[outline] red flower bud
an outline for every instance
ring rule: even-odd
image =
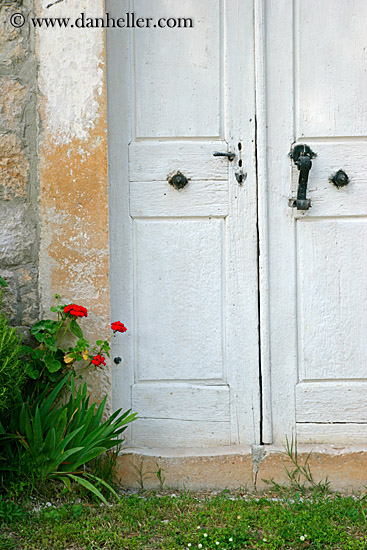
[[[119,332],[123,333],[127,331],[127,329],[120,321],[116,321],[116,322],[111,323],[111,329],[115,332]]]

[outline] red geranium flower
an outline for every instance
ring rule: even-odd
[[[64,313],[68,313],[72,316],[77,317],[87,317],[87,310],[85,307],[74,304],[71,304],[64,307]]]
[[[114,321],[111,325],[111,329],[115,332],[119,332],[123,333],[127,331],[127,328],[119,321],[115,322]]]
[[[101,364],[105,366],[106,366],[105,359],[102,355],[98,354],[95,356],[94,356],[91,362],[93,364],[96,366],[100,366]]]

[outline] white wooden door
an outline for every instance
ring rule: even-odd
[[[267,165],[268,187],[260,192],[267,195],[267,207],[269,215],[268,244],[270,352],[269,356],[271,375],[264,383],[268,390],[265,407],[273,415],[268,414],[266,431],[270,440],[272,427],[274,441],[280,443],[295,429],[300,442],[352,443],[366,441],[367,431],[367,244],[367,36],[366,32],[367,4],[364,0],[348,0],[341,2],[330,0],[267,0],[265,4],[267,77]],[[308,193],[312,206],[307,212],[288,207],[288,199],[297,195],[298,170],[287,155],[293,142],[306,143],[317,154],[309,175]],[[349,176],[350,183],[339,189],[329,181],[341,169]]]
[[[114,370],[114,407],[132,408],[140,417],[132,426],[128,444],[143,447],[209,447],[234,444],[251,444],[260,442],[260,410],[258,332],[257,240],[256,217],[254,40],[252,0],[154,0],[137,0],[133,2],[110,0],[106,9],[115,17],[134,12],[136,17],[152,18],[151,28],[108,29],[110,179],[111,183],[111,246],[112,316],[121,320],[128,326],[128,333],[114,342],[113,355],[124,359]],[[161,18],[191,18],[193,27],[158,28],[153,25]],[[187,178],[188,184],[181,190],[175,189],[168,181],[178,171]],[[214,151],[235,153],[234,160],[213,156]],[[234,174],[242,171],[248,174],[240,186]]]

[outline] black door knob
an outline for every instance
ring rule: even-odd
[[[169,184],[173,186],[175,189],[179,190],[184,188],[187,184],[188,183],[188,179],[179,171],[178,170],[175,174],[168,179]]]
[[[338,170],[330,179],[331,183],[332,183],[338,188],[340,188],[346,186],[350,181],[348,175],[342,170]]]

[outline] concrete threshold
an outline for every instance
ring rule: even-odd
[[[143,482],[144,489],[160,489],[160,483],[157,470],[161,469],[161,479],[165,478],[164,488],[197,490],[216,489],[241,489],[251,491],[268,489],[272,487],[266,482],[271,480],[280,485],[289,485],[287,470],[291,471],[294,467],[284,448],[271,445],[261,446],[231,446],[207,448],[143,448],[132,447],[123,449],[118,459],[117,467],[119,479],[124,487],[139,488]],[[346,492],[364,491],[367,484],[367,446],[355,446],[308,444],[298,446],[298,462],[302,466],[310,453],[307,464],[316,483],[328,480],[332,490]],[[300,482],[305,481],[301,476]]]

